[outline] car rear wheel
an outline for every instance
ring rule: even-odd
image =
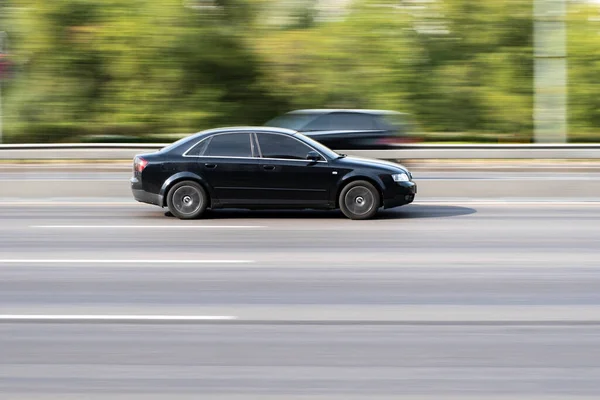
[[[380,202],[380,195],[376,188],[370,183],[366,181],[354,181],[347,185],[341,192],[339,200],[340,208],[344,215],[349,218],[355,220],[359,220],[370,219],[377,213]]]
[[[209,200],[205,190],[202,186],[195,182],[191,181],[183,181],[175,184],[169,191],[167,197],[167,204],[170,212],[179,219],[194,219],[200,217],[207,208]]]

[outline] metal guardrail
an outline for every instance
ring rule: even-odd
[[[393,160],[490,159],[556,159],[587,160],[600,159],[600,144],[503,144],[499,145],[479,144],[459,145],[419,144],[417,145],[403,145],[397,149],[387,150],[340,150],[339,152],[357,156]],[[17,145],[0,145],[0,160],[130,160],[137,154],[156,151],[167,144],[19,144]]]

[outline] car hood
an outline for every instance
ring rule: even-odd
[[[352,156],[348,156],[343,158],[337,159],[336,162],[342,166],[345,165],[353,167],[378,168],[382,168],[387,170],[391,172],[408,172],[408,169],[404,166],[400,164],[392,162],[376,159],[372,159]]]

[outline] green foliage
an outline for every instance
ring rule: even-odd
[[[310,0],[287,1],[259,0],[96,0],[10,0],[1,20],[11,38],[11,57],[17,64],[16,75],[3,85],[8,136],[14,141],[51,141],[76,140],[85,135],[145,136],[149,134],[185,133],[221,125],[260,124],[276,115],[295,108],[334,107],[379,108],[410,112],[425,132],[460,132],[461,137],[507,140],[527,140],[531,137],[533,97],[532,0],[453,0],[423,1],[357,0],[346,5]],[[586,140],[600,124],[600,52],[598,6],[572,4],[569,15],[569,120],[576,140]]]
[[[581,134],[583,132],[589,135],[600,132],[600,8],[596,6],[583,6],[571,9],[569,23],[569,36],[568,40],[569,52],[568,62],[569,66],[569,119],[571,129]],[[598,140],[598,134],[593,136]],[[585,141],[585,136],[580,140]]]
[[[121,132],[125,134],[142,134],[162,132],[192,132],[218,124],[262,123],[282,102],[261,87],[256,57],[245,45],[244,26],[251,24],[252,11],[236,1],[229,1],[223,7],[202,12],[182,7],[181,0],[141,0],[133,1],[107,0],[97,3],[86,0],[66,0],[54,2],[39,0],[31,3],[21,22],[22,35],[15,51],[23,60],[16,80],[10,83],[8,112],[13,135],[45,141],[69,140],[78,135]]]

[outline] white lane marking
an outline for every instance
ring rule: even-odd
[[[600,206],[600,200],[597,199],[588,201],[559,201],[549,200],[545,201],[533,200],[530,201],[526,200],[513,200],[509,199],[503,200],[483,200],[457,199],[455,200],[438,200],[416,201],[410,204],[419,205],[457,205],[461,204],[478,205],[492,205],[515,206],[539,205],[552,206],[566,205],[567,206],[578,206],[582,205],[589,206]]]
[[[266,226],[250,225],[31,225],[30,228],[43,229],[258,229],[263,228]]]
[[[591,205],[596,206],[600,205],[600,199],[595,198],[588,200],[569,201],[561,200],[554,200],[550,199],[541,201],[539,200],[530,200],[492,199],[488,200],[482,199],[443,199],[437,200],[429,199],[421,201],[417,200],[410,204],[433,205],[446,205],[464,203],[476,205],[571,205]],[[50,207],[57,206],[100,206],[104,207],[115,206],[121,206],[142,207],[147,206],[149,210],[156,210],[161,211],[155,206],[143,204],[133,201],[121,201],[123,202],[113,201],[102,202],[96,201],[54,201],[50,200],[30,201],[0,201],[0,206],[46,206]]]
[[[600,180],[600,177],[596,176],[554,176],[548,177],[524,176],[518,177],[515,177],[440,177],[415,177],[414,179],[417,184],[420,181],[467,181],[471,182],[476,181],[490,182],[497,181],[570,181],[574,182],[581,181],[595,181]]]
[[[129,180],[124,178],[125,179],[99,179],[91,178],[87,179],[81,178],[72,178],[74,179],[66,178],[48,178],[44,179],[34,178],[12,178],[8,179],[0,179],[0,182],[25,182],[29,183],[36,182],[120,182],[125,184],[129,184]]]
[[[17,200],[12,201],[0,201],[0,206],[16,206],[14,205],[23,206],[104,206],[134,206],[139,207],[145,205],[132,200],[133,201],[108,201],[104,202],[96,201],[84,201],[86,200],[78,201],[55,201],[51,200],[29,201],[25,200],[21,201]]]
[[[173,259],[169,260],[161,259],[142,259],[138,260],[130,259],[0,259],[0,264],[137,264],[144,267],[148,264],[241,264],[254,263],[253,260],[214,259],[213,260],[207,259],[189,260]]]
[[[132,321],[195,321],[218,320],[234,320],[238,318],[234,316],[206,316],[184,315],[42,315],[4,314],[0,314],[0,320],[8,320],[13,321],[17,320],[24,321],[30,320],[43,321],[68,321],[72,320],[79,321],[117,321],[121,320]]]

